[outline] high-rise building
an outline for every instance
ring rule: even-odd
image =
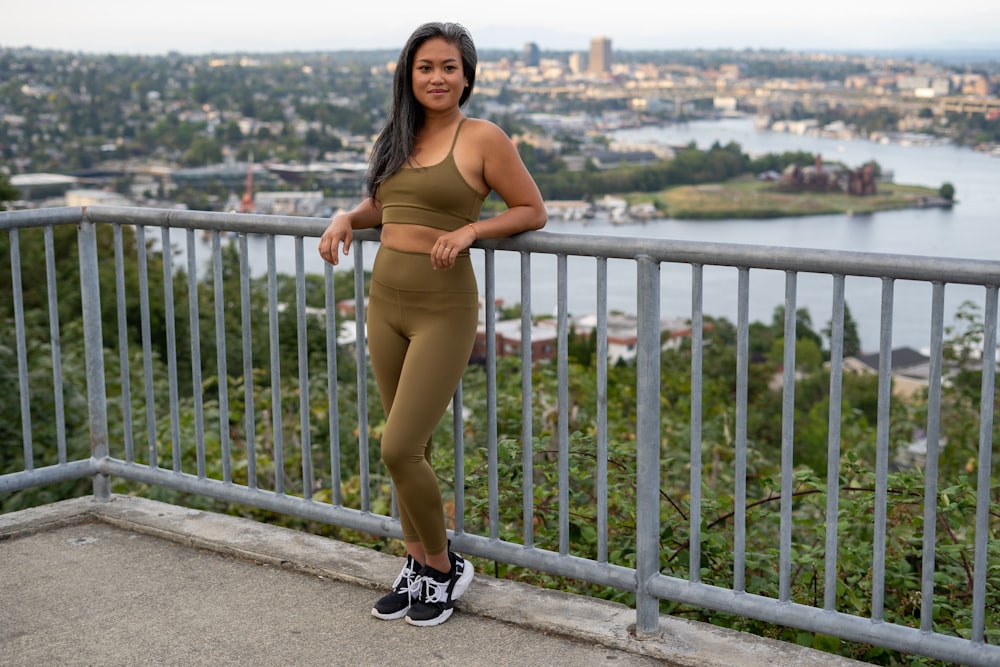
[[[612,61],[611,46],[611,39],[604,37],[598,37],[591,40],[590,52],[588,70],[591,73],[610,73]]]
[[[540,51],[538,45],[533,42],[529,42],[524,45],[523,52],[523,58],[525,66],[530,67],[537,67],[540,62]]]
[[[569,55],[568,63],[571,73],[579,75],[584,69],[585,60],[582,53],[574,52]]]

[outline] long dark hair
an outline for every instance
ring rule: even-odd
[[[465,104],[473,91],[478,60],[476,48],[468,30],[456,23],[429,22],[422,25],[413,32],[401,52],[394,73],[392,100],[386,122],[374,144],[367,177],[368,196],[375,197],[379,185],[401,167],[412,153],[416,133],[424,120],[424,111],[414,96],[412,86],[412,71],[414,55],[422,44],[431,38],[442,38],[458,47],[461,55],[464,76],[468,84],[464,89],[459,101],[460,107]]]

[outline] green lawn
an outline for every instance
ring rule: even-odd
[[[921,206],[929,199],[937,198],[937,190],[932,188],[888,183],[878,185],[878,194],[871,196],[851,196],[843,193],[789,192],[779,191],[774,183],[745,178],[723,183],[674,187],[652,196],[658,207],[667,217],[692,219],[747,218],[766,218],[811,215],[856,213],[862,214]]]

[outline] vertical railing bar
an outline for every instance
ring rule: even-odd
[[[647,256],[637,258],[637,304],[638,318],[636,370],[637,384],[636,451],[636,634],[638,638],[654,637],[659,630],[659,602],[655,595],[649,592],[650,583],[659,575],[660,561],[660,468],[661,464],[660,427],[660,264]]]
[[[242,343],[244,399],[244,425],[246,444],[247,470],[247,484],[250,489],[257,489],[256,446],[255,386],[253,359],[253,334],[251,326],[251,292],[250,288],[251,276],[248,255],[247,233],[239,233]]]
[[[43,228],[46,264],[46,281],[47,285],[50,332],[50,340],[53,378],[54,404],[58,462],[64,465],[67,461],[67,455],[62,372],[60,324],[58,312],[58,299],[55,266],[53,228],[50,224]]]
[[[465,480],[463,396],[462,385],[460,381],[452,398],[453,465],[454,477],[453,524],[454,533],[464,533],[464,496]],[[460,514],[458,499],[461,495],[462,500],[461,505],[463,510]]]
[[[781,452],[780,518],[779,539],[779,601],[786,602],[790,599],[791,551],[792,531],[792,501],[794,470],[793,466],[795,393],[796,342],[797,273],[788,270],[785,275],[786,281],[784,307],[785,311],[783,363]]]
[[[745,592],[746,515],[747,436],[749,341],[749,269],[745,267],[739,268],[738,289],[737,360],[735,447],[734,514],[734,554],[733,589],[737,592]]]
[[[365,276],[363,260],[364,243],[353,244],[354,256],[354,279],[356,338],[356,370],[358,413],[358,427],[359,441],[358,445],[361,511],[369,512],[371,508],[368,417],[367,403],[368,399],[367,382],[367,358],[365,290]]]
[[[840,439],[844,341],[845,291],[845,275],[834,275],[833,285],[832,314],[830,341],[831,348],[830,367],[830,399],[828,415],[828,431],[826,520],[824,582],[824,610],[835,611],[837,607],[839,505]]]
[[[878,398],[876,436],[875,487],[873,535],[872,591],[872,620],[882,622],[884,612],[887,496],[889,451],[892,357],[893,279],[884,278],[882,284],[880,348]]]
[[[689,569],[688,578],[691,583],[700,583],[702,533],[701,535],[702,463],[703,379],[702,375],[704,343],[703,300],[703,264],[692,264],[691,321],[691,365],[690,414],[690,456],[691,462],[689,488]]]
[[[568,398],[568,333],[567,329],[568,291],[568,267],[567,255],[560,253],[557,257],[557,425],[558,462],[559,552],[564,556],[569,554],[569,517],[570,513],[569,502],[569,457]]]
[[[146,428],[147,434],[147,464],[154,468],[159,468],[159,453],[157,433],[153,376],[150,309],[147,246],[144,226],[137,226],[137,252],[142,346]]]
[[[306,294],[304,270],[304,244],[303,237],[297,235],[294,240],[295,256],[297,333],[299,377],[300,434],[302,465],[302,487],[303,499],[312,500],[313,484],[312,453],[310,419],[310,406],[307,335]]]
[[[223,482],[229,484],[232,480],[232,459],[229,427],[230,419],[230,411],[228,391],[229,386],[225,314],[227,305],[225,301],[221,247],[221,233],[214,229],[211,234],[214,300],[215,328],[218,394],[219,408],[219,429]]]
[[[284,494],[285,459],[284,454],[282,401],[281,396],[280,346],[279,341],[277,291],[277,273],[274,234],[269,234],[266,239],[268,308],[271,393],[271,433],[274,479],[274,492],[279,495]]]
[[[13,300],[14,304],[15,333],[18,364],[19,390],[22,430],[22,448],[25,472],[34,470],[34,460],[30,400],[30,389],[27,362],[28,362],[24,313],[19,241],[19,234],[17,228],[10,228],[9,233]]]
[[[91,454],[96,461],[109,457],[109,439],[103,341],[96,225],[88,219],[84,211],[78,229],[78,242],[81,300],[84,336],[86,377]],[[110,480],[108,474],[96,473],[93,477],[93,495],[96,500],[105,502],[110,500]]]
[[[531,344],[532,319],[531,314],[531,253],[520,252],[521,336],[520,357],[521,373],[521,414],[522,478],[523,542],[525,547],[532,547],[534,543],[534,487],[533,454],[534,448],[532,398],[532,380],[533,358]]]
[[[327,381],[329,444],[331,483],[331,504],[340,507],[342,500],[340,460],[339,403],[337,368],[338,338],[339,331],[336,318],[335,290],[333,264],[324,263],[325,293],[325,313],[327,353]]]
[[[201,362],[199,304],[199,295],[195,235],[195,230],[190,228],[186,230],[187,252],[189,317],[193,403],[195,427],[197,474],[199,479],[206,479],[206,460],[204,426],[204,407]]]
[[[170,240],[171,227],[161,227],[161,241],[163,265],[163,284],[165,315],[169,401],[172,462],[172,470],[178,474],[182,469],[181,450],[179,426],[178,383],[177,366],[175,312],[173,282],[173,250]]]
[[[596,428],[597,466],[596,473],[597,495],[597,532],[598,536],[597,555],[597,563],[608,563],[608,541],[609,537],[608,508],[608,327],[608,289],[607,257],[598,257],[597,264],[596,341]]]
[[[484,261],[486,345],[486,386],[487,420],[486,434],[487,442],[487,481],[489,530],[491,539],[499,539],[499,491],[498,468],[496,364],[497,353],[496,349],[495,284],[495,252],[486,250]],[[463,494],[463,522],[464,520],[464,492]],[[456,520],[459,512],[456,505]]]
[[[124,266],[124,253],[122,225],[116,222],[113,226],[113,239],[115,262],[116,306],[119,359],[119,374],[121,394],[122,427],[126,462],[134,463],[134,440],[132,414],[129,342],[127,324],[127,308]]]
[[[930,338],[927,413],[925,464],[925,483],[922,548],[921,601],[921,614],[920,629],[925,632],[933,632],[934,598],[934,580],[936,553],[936,532],[939,468],[941,401],[942,391],[944,312],[945,284],[936,281],[932,288],[931,334]]]
[[[988,557],[988,544],[991,537],[990,523],[991,497],[991,464],[993,417],[996,401],[995,384],[997,342],[997,309],[998,287],[989,285],[986,291],[982,359],[982,373],[976,509],[974,556],[971,642],[983,645],[985,628],[986,586],[989,566]]]

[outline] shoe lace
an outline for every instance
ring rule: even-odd
[[[449,594],[449,581],[440,582],[436,580],[431,576],[423,576],[418,583],[419,596],[420,601],[426,604],[443,604],[448,602]]]
[[[416,569],[412,568],[409,558],[393,583],[392,590],[397,593],[408,592],[413,599],[415,593],[419,591],[419,583],[421,578]]]
[[[411,570],[411,578],[409,579],[406,591],[411,601],[420,599],[421,591],[424,578],[417,572]]]

